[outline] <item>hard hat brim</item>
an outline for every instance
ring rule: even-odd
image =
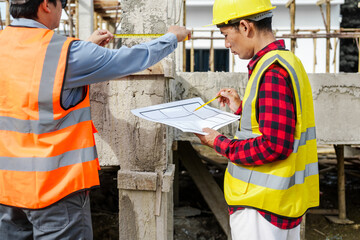
[[[237,18],[246,19],[247,19],[247,17],[257,14],[268,11],[272,10],[276,8],[276,6],[272,6],[272,7],[265,10],[264,10],[257,12],[252,13],[244,16],[240,16]],[[218,25],[227,24],[226,22],[227,22],[233,19],[236,19],[237,17],[229,19],[228,19],[222,22],[209,24],[209,25],[202,26],[202,27],[206,27]]]

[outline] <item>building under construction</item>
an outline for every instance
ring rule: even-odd
[[[176,52],[145,71],[111,81],[92,85],[90,95],[92,103],[92,117],[98,132],[95,136],[101,167],[101,189],[94,192],[93,201],[95,239],[153,239],[160,240],[183,239],[231,239],[227,206],[223,196],[221,179],[228,161],[219,155],[210,153],[193,134],[185,133],[171,127],[137,118],[130,111],[137,108],[196,97],[209,101],[223,86],[235,88],[243,97],[248,79],[247,73],[241,71],[240,64],[223,45],[223,38],[215,27],[204,29],[193,27],[193,39],[179,44]],[[360,218],[350,218],[346,198],[346,175],[358,179],[360,175],[360,76],[357,72],[360,68],[359,54],[360,18],[357,26],[334,28],[331,22],[332,17],[340,18],[340,12],[331,12],[332,0],[313,1],[311,7],[318,8],[322,26],[309,29],[299,29],[296,24],[298,0],[274,1],[277,6],[287,9],[289,22],[287,30],[273,28],[277,38],[285,38],[290,43],[288,47],[294,52],[307,51],[298,48],[297,44],[302,38],[311,41],[313,51],[307,55],[313,63],[308,71],[314,99],[320,174],[335,173],[337,188],[335,205],[330,208],[325,205],[307,212],[306,219],[314,215],[321,216],[339,227],[340,237],[342,229],[350,226],[357,230],[360,223]],[[96,29],[107,29],[115,34],[155,34],[165,33],[170,25],[195,26],[187,17],[189,13],[214,1],[164,0],[70,0],[64,10],[60,26],[56,31],[60,34],[85,39]],[[219,235],[200,237],[190,233],[191,226],[175,229],[174,215],[179,214],[184,218],[192,218],[202,214],[193,205],[187,213],[183,213],[182,194],[189,194],[182,190],[181,182],[187,177],[191,178],[191,182],[197,186],[193,196],[199,196],[206,205],[206,214],[212,218],[219,229]],[[353,73],[341,72],[341,60],[347,64],[348,55],[341,58],[340,50],[342,40],[349,40],[356,47],[351,56]],[[322,229],[313,230],[304,220],[302,226],[302,239],[348,239],[334,237]],[[115,38],[108,48],[129,47],[149,39],[128,37]],[[10,0],[0,0],[1,30],[12,22],[8,11]],[[344,12],[351,9],[360,17],[358,1],[343,1],[338,6],[343,5]],[[233,124],[219,129],[224,135],[232,136],[237,126]],[[317,62],[324,62],[324,71],[316,71]],[[319,55],[317,48],[323,49]]]

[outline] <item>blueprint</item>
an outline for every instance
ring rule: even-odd
[[[194,110],[205,103],[201,98],[193,98],[189,99],[162,104],[131,110],[134,115],[147,120],[164,124],[177,128],[185,132],[190,132],[202,134],[207,134],[202,131],[203,128],[211,128],[216,130],[235,121],[239,120],[239,116],[214,108],[207,105],[194,112]]]

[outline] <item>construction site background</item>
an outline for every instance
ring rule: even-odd
[[[178,192],[174,199],[175,208],[174,213],[174,240],[191,239],[228,239],[205,200],[198,190],[187,169],[181,164],[181,160],[174,158],[175,163],[177,160],[178,178]],[[332,223],[321,214],[308,214],[306,220],[306,239],[310,240],[321,239],[337,240],[344,239],[359,239],[360,228],[359,176],[360,156],[357,152],[359,145],[349,144],[345,147],[352,147],[351,151],[345,153],[346,193],[347,218],[355,223],[346,225]],[[119,168],[117,156],[102,141],[98,146],[103,157],[102,168],[100,172],[101,188],[91,193],[92,203],[93,225],[95,239],[119,239],[119,206],[118,173]],[[335,47],[337,41],[339,52],[339,72],[355,73],[359,71],[359,46],[360,18],[359,0],[345,0],[340,9],[341,18],[340,29],[331,29],[339,32],[329,31],[321,38],[330,40],[330,36],[336,36],[340,38],[333,38],[328,48]],[[339,208],[337,186],[338,182],[337,161],[336,154],[332,144],[319,145],[319,157],[321,164],[321,209],[335,209]],[[200,90],[209,93],[219,88],[221,82],[217,80],[207,89],[201,81],[197,82],[196,78],[202,79],[221,78],[223,82],[232,75],[220,76],[212,75],[187,75],[187,73],[179,73],[174,80],[170,80],[171,94],[171,99],[174,100],[201,95]],[[93,28],[107,28],[116,33],[121,33],[122,29],[129,30],[126,26],[121,26],[122,10],[121,1],[94,1],[94,11]],[[69,0],[69,7],[63,15],[62,26],[55,31],[61,34],[82,38],[78,9],[80,1],[74,0]],[[192,140],[194,147],[200,155],[205,156],[202,161],[221,189],[225,165],[224,160]],[[186,49],[181,44],[176,54],[177,70],[186,70],[186,64],[190,65],[189,72],[195,72],[192,68],[195,64],[193,43],[189,41]],[[348,98],[349,102],[359,103],[359,83],[350,84],[344,87],[338,86],[325,92],[331,96],[339,92]],[[92,90],[92,100],[96,102],[96,107],[109,110],[109,100],[112,96],[104,94],[104,89],[110,92],[109,88],[104,85],[96,85]],[[301,37],[295,26],[289,24],[290,34],[288,38],[293,51],[304,51],[296,47],[296,39]],[[8,1],[0,0],[1,29],[11,22],[6,9]],[[107,112],[99,117],[95,122],[107,131],[104,120],[116,125],[115,121],[120,121]],[[209,72],[214,71],[214,45],[208,36],[209,50]],[[117,39],[108,47],[117,48],[122,45],[130,45],[135,43]],[[188,140],[192,138],[175,131],[174,135],[177,140]],[[324,15],[324,30],[326,27],[326,1],[316,1],[322,2]],[[342,127],[353,126],[345,120],[358,121],[358,119],[350,119],[345,116]],[[222,130],[229,135],[235,126],[229,126]],[[186,18],[182,19],[182,15],[178,13],[179,24],[186,23]],[[105,137],[108,142],[114,141],[106,132]],[[291,4],[295,4],[295,1],[288,1],[288,7],[291,14]],[[340,34],[344,35],[352,34],[350,38],[341,38]],[[323,52],[319,57],[325,58],[327,52]],[[189,51],[188,58],[180,57],[186,55],[186,50]],[[176,6],[182,6],[180,1],[176,1]],[[354,110],[357,111],[359,105],[353,105]],[[358,129],[353,129],[354,135],[358,133]],[[194,38],[194,42],[203,40]],[[328,68],[330,67],[330,55],[329,57]],[[230,72],[235,72],[230,66]],[[117,129],[116,135],[121,131]],[[182,14],[187,9],[183,8]],[[295,12],[291,16],[295,17]]]

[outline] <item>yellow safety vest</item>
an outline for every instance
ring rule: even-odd
[[[226,200],[229,206],[236,206],[249,207],[266,211],[281,216],[294,218],[302,216],[308,209],[319,205],[319,187],[318,164],[315,130],[315,123],[312,92],[308,77],[301,62],[294,54],[289,51],[281,50],[274,50],[266,54],[259,60],[248,82],[242,104],[243,110],[239,128],[236,134],[236,138],[243,140],[260,136],[259,125],[256,118],[256,102],[258,98],[258,94],[260,81],[264,73],[272,64],[277,63],[281,65],[289,74],[291,79],[293,89],[296,112],[296,122],[293,151],[287,159],[257,166],[248,166],[240,165],[229,162],[225,175],[224,188],[224,192]]]

